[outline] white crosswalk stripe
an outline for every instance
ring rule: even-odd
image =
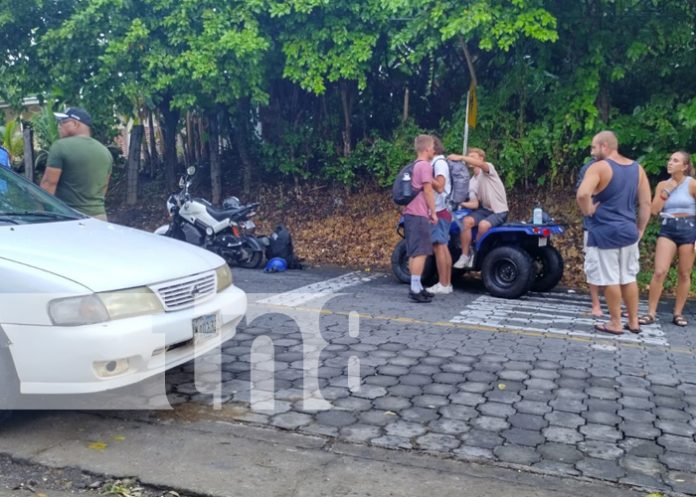
[[[257,301],[256,303],[270,305],[290,307],[297,307],[315,299],[332,296],[341,290],[346,288],[371,281],[382,275],[378,273],[366,273],[355,271],[338,277],[325,280],[294,289],[290,291],[270,296]]]
[[[667,346],[669,344],[659,322],[641,326],[642,332],[637,334],[626,332],[622,335],[614,335],[594,331],[594,325],[607,320],[594,318],[588,313],[591,304],[590,297],[580,295],[554,292],[552,293],[531,293],[517,300],[502,299],[486,295],[478,297],[449,322],[461,324],[482,325],[502,328],[551,333],[572,336],[595,337],[614,339],[618,341],[644,343]],[[640,305],[640,314],[647,313],[647,303],[643,300]]]

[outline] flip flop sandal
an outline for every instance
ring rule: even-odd
[[[630,327],[628,323],[626,323],[625,325],[624,323],[623,329],[630,332],[634,334],[638,334],[641,333],[642,330],[639,325],[639,327],[635,329],[631,328]]]
[[[622,335],[624,331],[618,330],[613,330],[607,327],[606,324],[597,324],[593,326],[596,331],[612,334],[615,335]]]
[[[641,316],[638,320],[640,325],[649,325],[654,324],[656,320],[656,319],[655,315],[648,314]]]
[[[674,315],[672,323],[676,325],[681,327],[685,327],[688,325],[688,321],[684,317],[683,315]]]

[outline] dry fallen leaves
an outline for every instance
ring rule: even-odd
[[[399,218],[399,208],[392,201],[388,191],[374,188],[351,192],[344,187],[304,185],[266,187],[254,194],[244,196],[231,185],[223,187],[223,196],[236,195],[244,202],[258,201],[262,204],[255,219],[258,234],[269,234],[280,222],[290,229],[297,255],[310,265],[344,266],[366,270],[377,269],[390,272],[391,253],[399,238],[395,228]],[[508,192],[510,208],[509,220],[523,220],[531,217],[531,209],[538,197],[547,211],[567,228],[565,234],[551,240],[563,256],[565,268],[561,286],[587,291],[583,266],[581,217],[571,190],[561,190],[521,193],[517,190]],[[128,207],[119,199],[126,195],[117,188],[108,204],[109,220],[149,231],[168,221],[165,206],[167,193],[143,195],[138,206]],[[206,191],[197,191],[193,193],[207,199],[211,196]]]

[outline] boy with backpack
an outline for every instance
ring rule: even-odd
[[[434,156],[434,142],[432,137],[428,135],[418,135],[414,141],[414,146],[417,157],[410,179],[411,185],[418,193],[403,209],[406,246],[406,252],[409,259],[409,268],[411,279],[409,298],[418,303],[430,303],[433,295],[422,287],[421,277],[424,269],[426,258],[433,253],[433,245],[431,239],[431,226],[437,224],[438,220],[436,213],[433,186],[433,170],[431,162]]]

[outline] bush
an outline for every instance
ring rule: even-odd
[[[350,185],[361,179],[360,183],[370,183],[375,182],[380,186],[385,187],[391,184],[401,168],[414,159],[415,155],[413,144],[414,139],[418,134],[427,133],[410,120],[395,129],[392,137],[388,140],[378,137],[367,138],[359,142],[350,156],[345,158],[341,157],[332,164],[326,166],[323,171],[328,177],[345,185]]]

